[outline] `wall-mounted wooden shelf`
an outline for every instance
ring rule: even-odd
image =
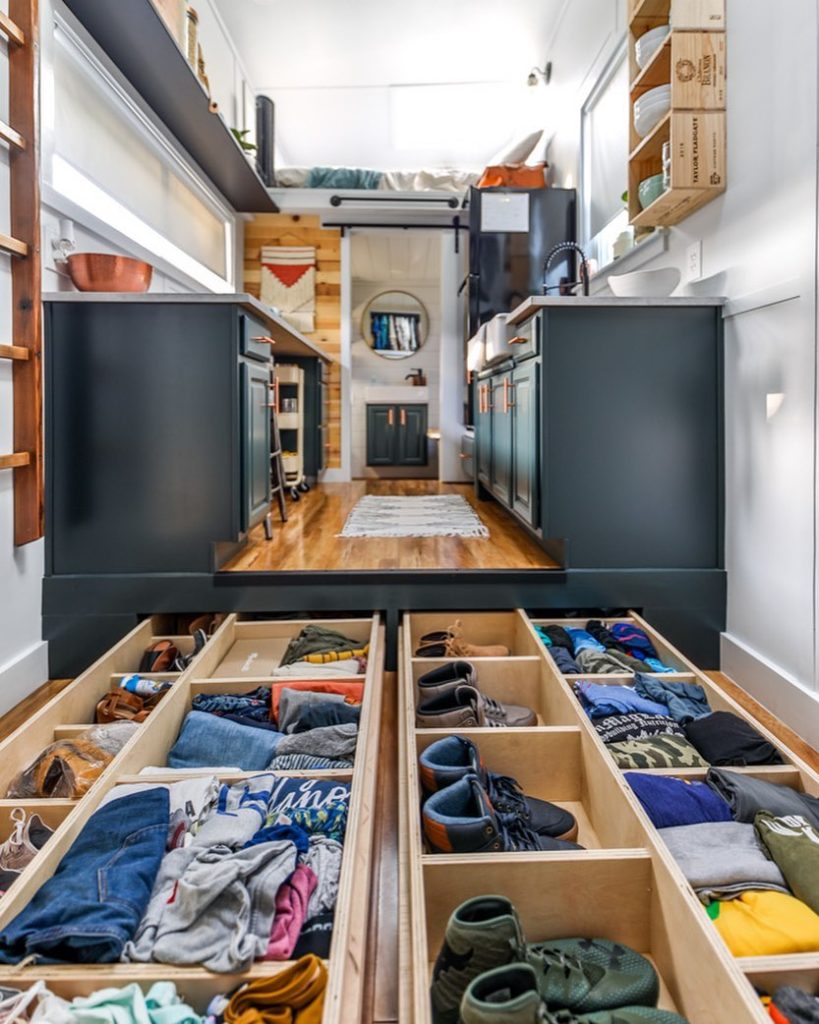
[[[19,452],[7,455],[0,455],[0,470],[22,468],[30,465],[31,461],[30,453],[26,452]]]
[[[26,41],[25,33],[15,21],[4,12],[0,11],[0,32],[12,43],[19,46],[25,45]]]
[[[632,0],[630,8],[629,52],[631,80],[630,95],[629,219],[632,226],[639,230],[673,226],[726,190],[726,63],[725,0]],[[667,83],[671,88],[670,111],[642,140],[634,129],[633,104],[649,91]],[[644,210],[639,203],[639,183],[663,172],[663,148],[668,142],[671,161],[670,187]],[[665,23],[672,26],[669,35],[642,70],[636,63],[636,41],[646,32]]]
[[[209,98],[151,0],[129,0],[125,3],[108,3],[97,0],[65,0],[69,9],[111,59],[236,211],[250,213],[277,212],[278,208],[219,113],[212,111]]]
[[[30,350],[22,346],[8,345],[0,345],[0,359],[19,360],[28,360],[30,357]]]

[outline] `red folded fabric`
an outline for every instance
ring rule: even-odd
[[[319,680],[290,679],[292,680],[271,683],[271,720],[278,723],[278,711],[282,689],[297,690],[339,695],[343,695],[347,704],[359,705],[363,702],[364,686],[364,681],[347,682],[323,679]]]

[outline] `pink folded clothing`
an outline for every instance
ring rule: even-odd
[[[303,926],[310,898],[318,883],[317,877],[310,867],[301,864],[293,873],[287,881],[281,885],[278,891],[275,904],[275,914],[270,938],[264,960],[290,960]]]

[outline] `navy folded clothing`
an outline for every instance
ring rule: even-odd
[[[270,764],[283,737],[280,733],[242,725],[218,716],[193,710],[186,716],[179,735],[168,756],[168,766],[172,768],[234,767],[244,771],[257,771],[265,769]]]
[[[634,687],[637,693],[645,698],[665,705],[669,715],[682,724],[709,714],[711,710],[704,689],[698,684],[686,682],[671,682],[638,673],[634,677]]]
[[[235,714],[261,721],[270,720],[271,690],[267,687],[259,687],[250,692],[233,694],[227,693],[214,694],[202,693],[196,694],[192,701],[192,710],[219,715]]]
[[[557,646],[553,646],[548,650],[551,656],[560,670],[563,674],[580,674],[580,668],[569,652],[565,647]]]
[[[325,701],[304,706],[298,714],[291,730],[295,734],[315,729],[347,724],[359,724],[361,709],[360,705],[349,705],[345,703]]]
[[[731,809],[726,801],[707,785],[696,781],[688,782],[672,777],[626,772],[624,776],[656,828],[662,828],[732,820]]]
[[[731,712],[718,711],[687,723],[685,729],[686,736],[708,762],[715,766],[742,766],[782,764],[783,760],[776,748],[749,723]]]

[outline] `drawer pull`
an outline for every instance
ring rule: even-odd
[[[389,427],[392,427],[394,424],[394,410],[391,408],[388,412],[387,422]]]
[[[508,345],[524,344],[532,340],[524,336],[516,336],[508,340]]]
[[[261,342],[266,343],[272,345],[276,345],[276,340],[269,336],[254,336],[250,339],[255,342]]]
[[[400,426],[406,426],[407,419],[406,416],[406,410],[403,408],[401,408],[400,413]]]

